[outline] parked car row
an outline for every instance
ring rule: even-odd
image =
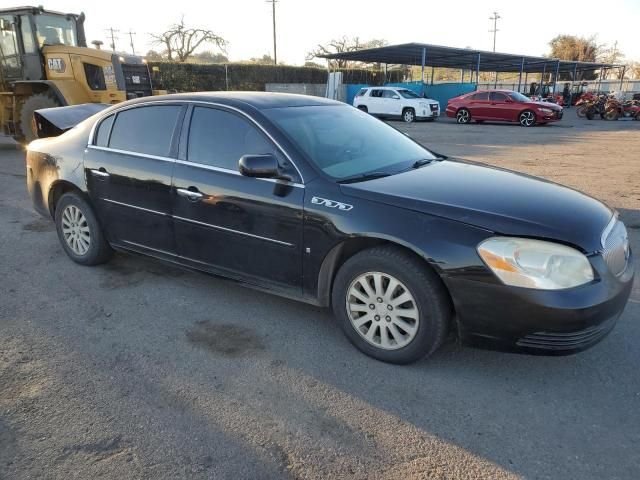
[[[519,92],[495,89],[471,92],[449,100],[445,112],[448,117],[455,118],[458,124],[479,123],[486,121],[515,122],[526,127],[562,120],[563,108],[557,104],[541,101],[535,101]],[[418,120],[434,121],[440,114],[440,105],[436,100],[425,98],[406,88],[386,87],[367,87],[361,89],[354,98],[353,105],[360,110],[382,118],[399,118],[408,123]]]

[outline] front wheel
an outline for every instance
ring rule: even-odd
[[[616,109],[610,109],[604,112],[604,119],[612,121],[613,120],[618,120],[619,116],[618,110]]]
[[[350,258],[339,270],[332,291],[332,307],[337,320],[349,340],[365,354],[382,361],[399,364],[411,363],[431,354],[443,343],[452,314],[452,309],[444,286],[435,273],[404,252],[394,247],[376,247],[361,252]]]
[[[95,265],[103,263],[109,260],[113,252],[105,238],[97,219],[91,207],[79,193],[69,192],[61,196],[56,206],[55,215],[56,230],[60,241],[66,253],[74,262],[84,265]]]
[[[585,118],[589,107],[588,106],[583,104],[578,107],[576,111],[576,115],[580,118]]]
[[[406,108],[403,112],[403,113],[402,117],[404,122],[409,123],[413,123],[415,120],[415,111],[411,108]]]
[[[529,110],[524,110],[519,116],[519,124],[525,127],[530,127],[535,125],[536,121],[535,113]]]

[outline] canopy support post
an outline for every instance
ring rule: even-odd
[[[421,68],[421,95],[424,95],[424,74],[426,59],[426,47],[423,47],[422,51]]]
[[[557,91],[557,86],[559,71],[560,65],[560,61],[558,60],[556,64],[555,76],[554,77],[553,90],[554,96],[556,95]]]
[[[521,63],[520,71],[519,73],[518,90],[519,94],[521,92],[522,76],[524,68],[525,63],[525,59],[523,56]]]
[[[481,60],[481,55],[479,52],[477,56],[476,73],[476,91],[479,81],[480,66]]]
[[[434,84],[434,80],[435,66],[432,65],[431,69],[431,73],[430,82],[432,86]]]

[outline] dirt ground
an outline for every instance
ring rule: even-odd
[[[637,280],[629,304],[612,333],[595,348],[567,357],[535,357],[461,348],[451,342],[429,360],[403,367],[383,364],[358,353],[344,338],[327,311],[247,289],[228,282],[127,255],[118,255],[107,265],[88,269],[69,262],[59,245],[52,223],[34,213],[26,193],[23,154],[8,141],[0,139],[0,300],[0,479],[142,478],[146,479],[203,478],[510,479],[637,480],[640,469],[640,284]],[[434,123],[392,124],[437,151],[537,175],[582,190],[619,209],[629,228],[632,249],[640,253],[640,122],[578,121],[570,109],[560,124],[531,128],[490,124],[459,126],[443,118]]]

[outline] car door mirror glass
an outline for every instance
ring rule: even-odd
[[[244,176],[256,178],[283,178],[277,159],[273,154],[252,154],[248,155],[243,155],[238,162],[239,168],[239,172]]]
[[[396,99],[400,99],[401,98],[397,95],[393,95],[393,97],[391,98],[398,100]]]

